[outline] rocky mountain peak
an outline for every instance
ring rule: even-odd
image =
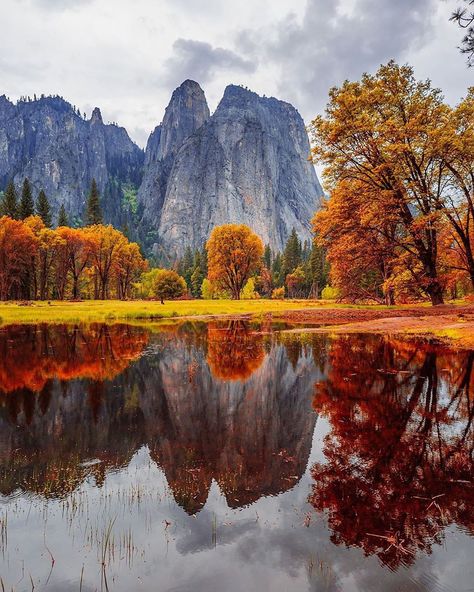
[[[158,158],[162,160],[175,155],[185,140],[209,119],[210,114],[205,95],[199,84],[191,80],[185,80],[173,93],[170,102],[167,106],[161,127],[160,147],[158,155]]]
[[[91,123],[103,123],[103,121],[101,111],[98,107],[95,107],[92,113],[91,118]]]
[[[210,114],[204,92],[197,82],[190,80],[185,80],[173,93],[171,99],[166,109],[162,123],[151,133],[148,141],[145,156],[145,168],[143,181],[138,194],[139,201],[143,204],[146,221],[156,228],[159,223],[161,210],[165,197],[168,179],[175,158],[185,141],[199,129],[209,120]]]
[[[275,250],[281,250],[294,227],[301,240],[311,240],[310,220],[315,210],[319,208],[322,191],[313,166],[308,162],[310,146],[303,120],[294,107],[277,99],[263,97],[243,87],[231,85],[226,88],[223,98],[212,117],[183,143],[176,155],[168,179],[164,198],[160,207],[158,236],[165,251],[181,255],[186,247],[201,248],[214,226],[230,222],[247,224],[267,243]]]

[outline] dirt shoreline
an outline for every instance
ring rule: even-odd
[[[334,309],[298,311],[290,311],[283,314],[280,318],[289,323],[303,326],[285,330],[285,332],[296,333],[306,332],[327,333],[377,333],[414,335],[432,337],[448,342],[457,347],[474,349],[474,305],[443,305],[438,307],[426,308],[409,308],[400,310],[390,309],[386,310],[354,309]],[[310,327],[306,325],[322,325],[317,327]]]

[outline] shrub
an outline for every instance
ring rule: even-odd
[[[338,289],[328,285],[322,290],[322,292],[321,296],[323,300],[335,300],[339,298],[340,294]]]
[[[179,298],[185,294],[187,290],[187,285],[184,279],[173,270],[169,270],[161,269],[156,275],[154,283],[154,291],[157,297],[160,299],[161,303],[164,303],[164,299],[173,300]]]
[[[275,288],[272,292],[271,298],[276,300],[285,298],[285,288],[283,287],[279,288]]]
[[[243,288],[240,295],[242,299],[257,299],[259,296],[256,291],[255,288],[255,282],[254,278],[249,278]]]

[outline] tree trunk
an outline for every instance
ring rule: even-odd
[[[431,300],[432,305],[437,306],[435,305],[440,305],[444,304],[443,293],[441,286],[437,280],[434,280],[431,284],[426,290]]]

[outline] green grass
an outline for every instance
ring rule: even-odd
[[[236,301],[226,300],[183,300],[165,302],[164,306],[160,302],[143,300],[125,301],[112,300],[106,301],[96,301],[88,300],[80,302],[55,301],[47,302],[34,301],[26,304],[15,302],[0,303],[0,324],[32,323],[41,322],[55,323],[137,321],[153,321],[162,319],[216,315],[245,315],[260,316],[269,312],[275,315],[289,311],[328,308],[360,308],[381,309],[398,308],[402,311],[403,307],[368,306],[337,304],[331,301],[285,300],[273,300],[261,299]]]

